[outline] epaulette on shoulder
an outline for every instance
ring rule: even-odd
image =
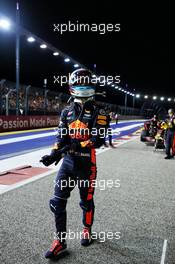
[[[63,117],[65,117],[70,110],[70,105],[67,106],[62,110],[61,115]]]

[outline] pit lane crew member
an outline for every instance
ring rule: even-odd
[[[152,119],[151,120],[151,124],[156,127],[157,127],[157,124],[159,120],[158,119],[157,115],[154,115]]]
[[[167,121],[166,122],[167,126],[166,135],[166,143],[165,141],[166,149],[166,155],[165,159],[170,159],[174,157],[175,153],[175,114],[173,109],[169,109],[168,112],[169,117]],[[172,150],[172,154],[171,152]]]
[[[157,132],[159,121],[157,115],[154,115],[152,119],[150,121],[150,135],[154,137]]]
[[[112,142],[112,127],[110,127],[110,123],[112,120],[112,112],[109,113],[108,114],[109,110],[107,109],[106,108],[106,112],[107,114],[108,112],[107,117],[107,124],[106,129],[109,142],[109,146],[113,148],[115,148],[115,147]],[[104,137],[104,146],[107,147],[108,147],[107,142],[106,144],[106,140]]]

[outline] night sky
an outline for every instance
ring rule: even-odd
[[[107,1],[98,3],[94,1],[82,1],[79,3],[76,1],[47,1],[21,0],[21,23],[24,27],[55,46],[81,63],[93,69],[93,65],[96,64],[98,74],[103,75],[120,75],[122,86],[128,84],[128,88],[131,92],[135,89],[137,93],[164,96],[174,96],[174,72],[175,68],[174,45],[174,40],[173,7],[169,5],[167,1],[163,4],[159,3],[153,7],[152,1],[140,1],[139,4],[134,1],[130,5],[125,1]],[[73,68],[64,63],[62,59],[53,57],[51,53],[45,50],[40,50],[36,43],[31,45],[23,39],[21,42],[21,82],[25,84],[31,84],[40,87],[42,86],[44,78],[49,78],[49,88],[61,90],[53,85],[53,75],[71,72]],[[79,21],[79,23],[121,23],[121,31],[118,33],[109,33],[102,35],[94,32],[90,33],[65,33],[61,36],[60,34],[53,32],[53,23],[63,23],[69,21],[74,22]],[[15,39],[13,34],[9,32],[0,32],[0,78],[4,78],[15,82]],[[15,1],[11,0],[0,0],[0,12],[8,16],[15,20]],[[114,100],[113,95],[117,96],[117,92],[111,93],[111,100]]]

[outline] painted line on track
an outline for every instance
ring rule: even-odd
[[[5,188],[0,189],[0,195],[2,194],[18,188],[29,183],[33,182],[37,180],[45,177],[57,172],[60,167],[62,163],[62,161],[61,160],[56,168],[52,168],[52,171],[46,172],[44,173],[33,177],[22,181],[13,185],[9,186],[8,187],[4,189]],[[117,144],[117,147],[121,145],[125,144],[129,142],[137,139],[138,137],[136,136],[132,136],[134,137],[130,137],[132,138],[126,141],[120,142]],[[97,155],[98,155],[107,151],[112,150],[114,149],[108,148],[102,148],[97,150]]]
[[[0,141],[0,145],[11,144],[9,143],[23,142],[28,140],[42,138],[56,135],[56,132],[48,132],[46,133],[40,134],[27,136],[17,137],[9,139],[3,139]]]
[[[47,176],[57,171],[58,169],[59,168],[55,169],[57,168],[53,169],[52,170],[52,171],[44,173],[41,174],[30,178],[22,181],[20,182],[7,187],[6,189],[2,189],[0,190],[0,194],[2,194],[18,188],[27,184],[35,181],[42,178]]]
[[[18,142],[24,142],[24,141],[36,139],[41,138],[47,137],[54,136],[56,135],[56,131],[52,131],[54,132],[49,132],[41,134],[29,135],[28,136],[16,137],[8,139],[3,139],[0,141],[0,145],[4,145]],[[118,128],[113,129],[113,133],[115,133],[113,134],[123,132],[143,125],[143,123],[136,123],[138,124],[127,125],[129,126],[124,126],[120,128],[116,127]]]
[[[0,136],[4,136],[9,135],[9,136],[11,135],[20,134],[32,132],[32,133],[45,131],[48,130],[53,130],[58,128],[56,127],[50,127],[48,128],[33,129],[27,130],[16,131],[2,132],[1,131]]]
[[[0,139],[2,138],[6,139],[14,137],[14,136],[19,137],[22,135],[22,136],[35,134],[39,134],[51,131],[57,131],[58,127],[51,127],[49,128],[32,129],[28,130],[14,131],[4,132],[0,132]],[[122,122],[121,120],[118,124],[116,124],[113,122],[110,123],[111,127],[115,127],[117,126],[118,128],[124,126],[126,126],[128,124],[136,124],[140,122],[143,122],[143,120],[129,120],[131,121],[126,121]]]
[[[161,260],[160,264],[165,264],[166,251],[167,247],[167,241],[165,238],[163,245],[162,253]]]

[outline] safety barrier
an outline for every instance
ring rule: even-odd
[[[48,116],[42,115],[44,116],[0,116],[0,132],[12,131],[25,130],[39,128],[54,127],[58,126],[59,118],[58,116]]]

